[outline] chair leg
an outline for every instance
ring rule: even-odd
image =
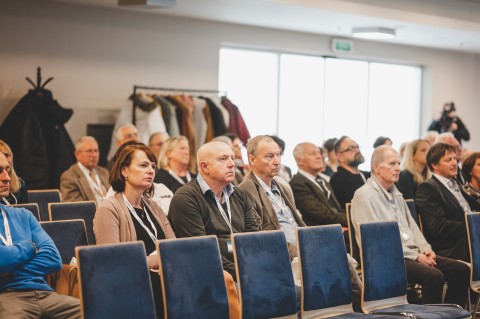
[[[480,300],[480,294],[477,294],[477,299],[473,314],[473,318],[471,319],[475,319],[477,314],[478,309]]]

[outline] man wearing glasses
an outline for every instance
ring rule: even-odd
[[[353,140],[347,136],[343,136],[334,144],[334,150],[336,154],[338,163],[338,168],[336,173],[334,173],[330,181],[330,184],[337,198],[343,209],[345,209],[345,204],[350,203],[356,190],[365,184],[366,180],[370,177],[370,172],[361,171],[357,168],[360,164],[364,163],[365,159],[361,152],[358,144]]]
[[[104,199],[109,186],[109,174],[108,170],[102,167],[98,166],[99,158],[98,142],[92,136],[83,136],[75,145],[75,155],[77,162],[61,175],[60,188],[62,196],[62,200],[66,202],[94,200],[99,204]]]

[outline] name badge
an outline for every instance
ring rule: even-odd
[[[402,234],[401,235],[404,241],[408,241],[409,240],[409,236],[406,232],[402,232]]]
[[[233,249],[232,244],[230,239],[228,239],[227,242],[227,249],[229,253],[233,253]]]

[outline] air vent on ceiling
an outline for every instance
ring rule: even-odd
[[[176,0],[118,0],[118,5],[121,6],[141,6],[149,8],[173,7],[175,6],[175,4]]]

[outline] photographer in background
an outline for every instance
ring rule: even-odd
[[[456,114],[456,110],[454,102],[447,102],[443,107],[443,111],[439,120],[434,120],[431,124],[428,129],[430,131],[436,131],[440,133],[447,132],[452,132],[457,140],[462,144],[462,140],[468,141],[470,138],[469,132],[461,120]]]

